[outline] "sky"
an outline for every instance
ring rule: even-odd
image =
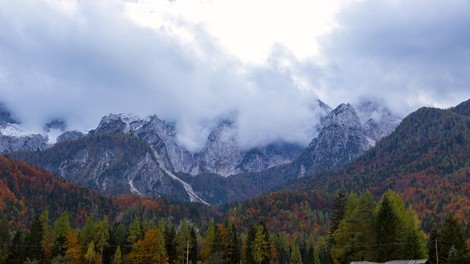
[[[87,130],[95,128],[102,116],[112,113],[131,113],[143,117],[155,113],[162,119],[175,123],[179,142],[192,151],[200,149],[212,128],[223,119],[235,120],[238,144],[247,148],[280,140],[305,145],[312,140],[321,112],[315,100],[321,100],[333,107],[346,102],[356,104],[366,100],[379,101],[398,115],[404,116],[422,106],[449,107],[470,98],[470,1],[464,0],[393,0],[341,0],[323,1],[301,0],[171,0],[3,0],[0,6],[0,99],[27,128],[39,131],[46,122],[58,118],[66,119],[69,129]]]

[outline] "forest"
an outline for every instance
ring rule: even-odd
[[[470,259],[469,248],[466,242],[462,223],[452,215],[448,215],[443,226],[434,228],[428,236],[421,229],[419,219],[411,206],[407,206],[395,192],[388,190],[376,204],[370,192],[345,194],[341,192],[335,197],[328,220],[329,233],[318,232],[314,229],[306,236],[294,237],[285,232],[270,230],[264,222],[253,223],[247,227],[240,223],[236,224],[231,220],[234,216],[228,216],[217,221],[210,220],[203,229],[189,218],[174,222],[171,218],[149,219],[137,217],[127,224],[117,219],[88,217],[82,226],[73,226],[68,212],[64,211],[53,222],[47,210],[36,216],[28,228],[16,227],[3,216],[0,222],[0,263],[258,263],[348,263],[354,260],[383,261],[395,259],[429,259],[431,263],[435,263],[436,244],[440,263],[468,263]]]

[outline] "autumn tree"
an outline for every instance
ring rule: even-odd
[[[168,258],[166,252],[163,234],[157,229],[153,229],[148,231],[145,235],[145,237],[134,244],[131,251],[127,257],[128,261],[132,263],[150,264],[157,263],[169,263]]]
[[[79,243],[76,231],[72,231],[66,235],[66,248],[67,248],[66,252],[66,256],[68,256],[72,264],[80,264],[81,262],[82,249]]]

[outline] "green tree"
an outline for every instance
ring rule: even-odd
[[[66,236],[71,230],[69,216],[67,212],[68,211],[64,211],[56,221],[54,224],[54,256],[59,255],[65,255],[66,245],[65,246],[66,240]]]
[[[463,263],[469,260],[468,252],[469,251],[465,243],[464,233],[463,226],[457,221],[458,220],[449,214],[445,219],[443,229],[439,233],[438,247],[439,259],[439,263],[449,263],[449,256],[451,256],[453,262],[458,262]],[[452,247],[454,252],[451,253]]]
[[[103,256],[104,249],[109,246],[109,235],[110,237],[109,230],[109,226],[107,217],[105,217],[96,227],[95,233],[94,236],[95,245],[95,249],[100,252],[100,255]]]
[[[112,259],[112,264],[120,264],[124,263],[122,261],[122,256],[121,247],[119,246],[117,247]]]
[[[255,238],[252,245],[251,253],[253,257],[254,262],[258,264],[265,263],[269,263],[271,255],[270,252],[270,242],[269,235],[264,225],[265,224],[259,224],[256,228]]]
[[[165,238],[165,246],[169,260],[169,263],[172,264],[176,263],[177,258],[176,243],[175,236],[176,238],[176,232],[173,225],[170,222],[165,228],[164,236]]]
[[[94,238],[96,230],[96,225],[95,221],[92,217],[88,217],[85,223],[85,224],[81,230],[79,235],[79,239],[80,243],[83,247],[84,252],[85,251],[90,243]]]
[[[188,246],[189,248],[190,236],[190,227],[188,222],[185,218],[185,220],[182,220],[178,228],[175,240],[176,240],[176,244],[177,254],[179,262],[184,263],[186,263],[187,256],[189,255]]]
[[[206,236],[203,243],[201,251],[201,255],[202,259],[206,262],[208,262],[211,257],[211,255],[217,254],[220,250],[220,239],[217,228],[216,227],[213,219],[211,219],[208,225],[208,230],[207,228]]]
[[[197,262],[197,255],[198,245],[196,233],[193,227],[191,227],[190,230],[190,245],[189,260],[194,264]]]
[[[379,205],[376,221],[376,229],[377,257],[377,261],[383,262],[394,259],[401,259],[402,251],[401,239],[403,236],[403,232],[399,229],[401,229],[400,217],[394,209],[393,200],[395,194],[388,190],[384,195]]]
[[[375,243],[373,229],[370,227],[374,226],[374,215],[375,203],[372,196],[369,192],[366,192],[359,197],[353,193],[349,195],[345,209],[344,215],[337,229],[331,236],[335,242],[330,251],[334,263],[348,263],[354,260],[373,260],[375,256],[373,249],[367,245]]]
[[[129,227],[127,242],[130,244],[134,244],[143,237],[143,233],[141,223],[139,219],[137,217]]]
[[[230,264],[232,264],[239,263],[241,259],[240,246],[240,239],[238,235],[237,230],[234,224],[229,222],[226,233],[227,231],[228,249],[227,256],[226,256],[229,261]]]
[[[94,241],[92,240],[89,244],[87,248],[87,250],[84,256],[86,263],[90,264],[94,262],[95,260],[96,254]]]
[[[7,258],[6,263],[13,264],[20,264],[23,262],[24,258],[24,247],[22,246],[24,242],[24,236],[22,232],[23,231],[17,230],[13,239],[11,243],[10,250],[10,251]]]
[[[26,245],[28,245],[28,249],[26,252],[26,258],[28,258],[31,260],[38,260],[38,261],[42,260],[44,256],[43,252],[43,248],[41,246],[43,238],[43,224],[42,224],[39,216],[37,216],[33,222],[31,227],[30,232],[26,238]]]
[[[292,246],[291,251],[290,264],[303,264],[301,256],[301,253],[299,247],[295,242]]]

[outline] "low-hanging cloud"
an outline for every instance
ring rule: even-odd
[[[383,98],[395,112],[406,114],[422,106],[448,107],[470,98],[470,13],[470,2],[463,0],[440,1],[436,0],[425,0],[409,1],[399,0],[397,1],[358,1],[344,8],[337,18],[338,27],[322,40],[322,55],[327,62],[321,88],[317,92],[320,97],[324,97],[334,104],[343,101],[356,101],[366,98]]]
[[[255,68],[246,68],[235,59],[223,54],[197,25],[188,25],[196,35],[194,43],[186,44],[173,37],[163,26],[160,31],[140,26],[127,19],[121,1],[69,1],[65,2],[20,0],[0,2],[0,86],[1,98],[23,124],[33,129],[39,129],[47,122],[55,118],[64,118],[69,123],[69,129],[89,129],[95,127],[102,116],[111,113],[133,113],[141,116],[156,114],[161,118],[176,123],[179,141],[189,149],[195,151],[202,146],[210,130],[217,121],[228,118],[236,119],[237,124],[237,139],[243,147],[251,147],[279,140],[306,145],[311,140],[318,113],[315,107],[315,94],[295,81],[290,72],[278,64]],[[282,54],[274,54],[273,59],[282,60]]]

